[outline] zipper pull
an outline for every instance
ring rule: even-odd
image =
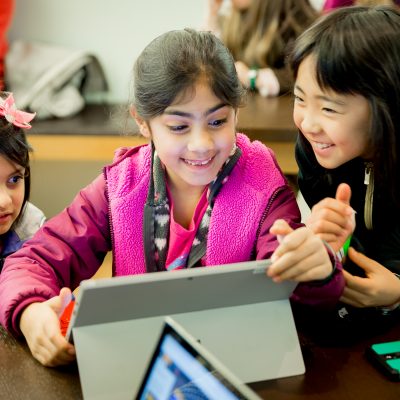
[[[365,185],[369,185],[370,181],[371,172],[372,168],[370,164],[371,163],[368,163],[365,168],[364,183]]]

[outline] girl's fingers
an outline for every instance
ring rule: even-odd
[[[332,265],[328,254],[321,240],[314,235],[309,235],[309,231],[305,230],[302,233],[300,228],[291,234],[285,237],[283,241],[271,258],[273,263],[268,270],[268,275],[277,281],[289,279],[293,279],[297,280],[300,275],[302,280],[309,278],[308,280],[314,280],[323,279],[331,273],[332,269]]]
[[[370,301],[370,296],[366,296],[362,293],[357,290],[350,288],[346,285],[344,289],[343,293],[340,299],[340,301],[353,306],[356,307],[366,307],[366,306]]]
[[[280,235],[282,236],[287,235],[293,231],[293,230],[286,221],[282,219],[277,219],[273,224],[270,229],[270,233],[274,234],[275,235]]]
[[[47,337],[46,339],[42,341],[38,340],[32,352],[33,356],[44,365],[49,367],[63,364],[67,364],[75,359],[75,349],[70,343],[66,342],[62,344],[55,342]]]
[[[332,198],[325,198],[318,203],[312,207],[312,211],[319,211],[325,209],[330,210],[341,215],[346,216],[351,216],[355,213],[354,212],[353,208],[348,204],[347,204],[342,201]]]
[[[53,357],[52,358],[49,363],[48,366],[52,366],[65,365],[69,364],[75,360],[75,355],[71,355],[68,351],[61,351],[58,353]]]
[[[335,222],[331,219],[323,219],[321,218],[314,222],[307,222],[307,226],[311,228],[314,233],[330,234],[338,236],[342,234],[343,230],[348,229],[348,224],[346,220],[339,221],[338,218]]]
[[[297,260],[290,257],[283,256],[274,264],[274,268],[270,276],[277,281],[287,280],[306,281],[324,279],[331,273],[332,269],[328,254],[326,260],[323,254],[313,253],[301,259]]]
[[[336,243],[338,241],[338,237],[336,235],[332,234],[325,233],[321,234],[317,233],[317,236],[322,240],[330,244],[332,243]]]

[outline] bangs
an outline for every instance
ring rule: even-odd
[[[389,57],[396,57],[396,52],[393,48],[393,35],[399,36],[398,26],[391,26],[390,20],[385,9],[371,9],[363,7],[346,7],[345,11],[341,10],[335,11],[321,18],[317,23],[302,34],[297,40],[289,60],[296,79],[300,63],[309,55],[313,55],[316,62],[316,79],[321,88],[330,89],[336,92],[346,94],[360,94],[367,97],[380,91],[379,84],[379,75],[385,65],[390,65]],[[390,76],[386,71],[381,76]],[[371,32],[370,36],[364,32]]]

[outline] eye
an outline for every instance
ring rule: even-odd
[[[8,180],[8,183],[12,185],[16,185],[25,178],[21,175],[13,175],[15,176],[11,176]]]
[[[303,101],[303,99],[299,96],[295,94],[294,95],[294,101],[297,103],[302,103]]]
[[[227,122],[227,118],[222,118],[224,119],[219,119],[213,120],[208,123],[211,127],[219,127],[226,123]]]
[[[337,111],[331,108],[327,107],[323,107],[322,110],[327,113],[333,114],[337,113]]]
[[[188,127],[188,125],[169,125],[168,128],[171,131],[175,133],[181,133],[185,131]]]

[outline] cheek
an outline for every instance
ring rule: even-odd
[[[172,161],[180,157],[183,151],[182,146],[180,142],[176,140],[171,140],[167,137],[159,138],[155,139],[153,136],[153,142],[158,155],[164,164],[168,164]]]
[[[297,128],[300,129],[301,123],[303,118],[301,113],[299,109],[298,111],[298,108],[294,107],[293,114],[293,120]]]
[[[234,130],[228,129],[224,134],[217,137],[214,140],[215,145],[217,148],[226,150],[226,152],[230,153],[236,142],[236,134]]]
[[[25,184],[23,184],[19,190],[14,193],[13,198],[13,203],[15,208],[18,212],[18,214],[20,213],[22,206],[24,198],[25,192]]]

